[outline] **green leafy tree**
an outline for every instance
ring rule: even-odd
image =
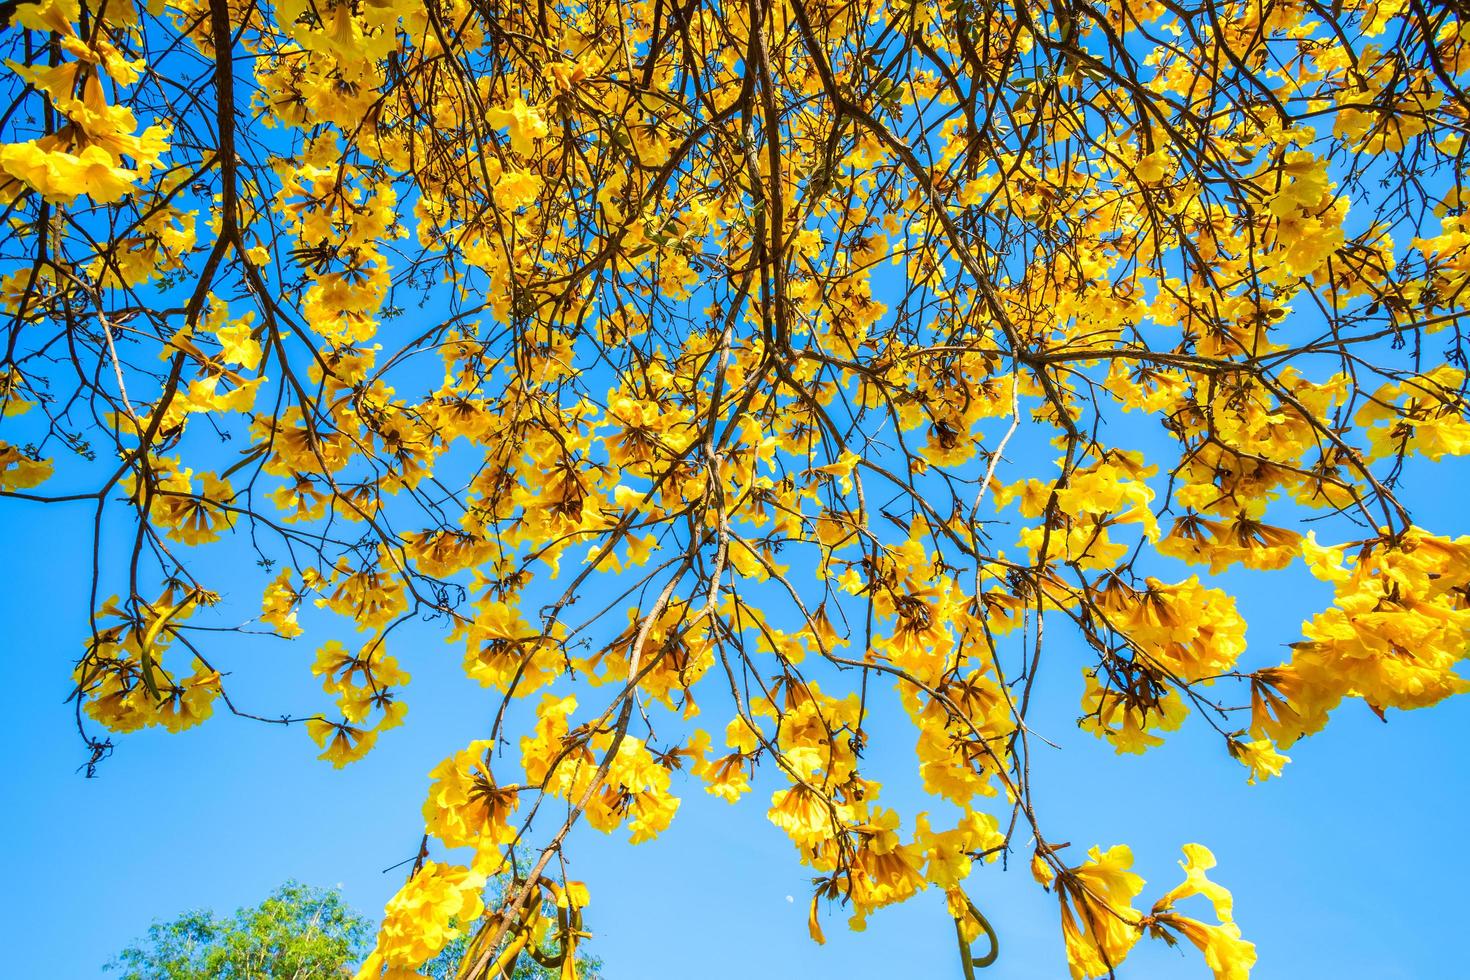
[[[338,892],[288,881],[257,906],[239,909],[232,917],[223,920],[210,910],[190,910],[171,921],[154,923],[144,939],[127,947],[103,969],[121,972],[121,980],[300,980],[350,976],[367,949],[375,930],[374,922],[345,903]],[[462,936],[420,970],[434,980],[453,980],[468,939]],[[561,973],[541,966],[528,956],[519,959],[510,980],[557,980]],[[578,955],[578,980],[599,980],[600,959]],[[503,890],[504,883],[497,880],[490,883],[490,891]]]
[[[209,910],[192,910],[169,922],[153,924],[144,940],[127,947],[107,968],[121,971],[123,980],[215,980],[219,978],[264,978],[302,980],[350,975],[349,965],[359,959],[374,930],[372,921],[349,907],[335,890],[318,889],[290,880],[257,906],[238,910],[231,918],[221,919]]]

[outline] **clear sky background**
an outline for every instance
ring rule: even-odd
[[[97,977],[104,961],[154,921],[200,905],[224,912],[258,901],[286,878],[341,888],[349,904],[376,916],[405,873],[380,871],[413,855],[422,826],[419,812],[431,765],[487,729],[495,702],[460,673],[461,646],[444,644],[441,625],[417,624],[395,649],[413,675],[408,721],[363,761],[338,772],[320,760],[304,731],[220,717],[177,737],[156,730],[117,738],[118,750],[89,781],[77,769],[85,756],[64,700],[84,632],[90,522],[86,511],[12,501],[0,508],[0,526],[13,558],[2,602],[10,639],[5,664],[10,702],[2,716],[6,790],[0,825],[9,887],[0,894],[0,920],[11,938],[0,977]],[[1139,902],[1150,902],[1178,880],[1179,845],[1194,840],[1212,847],[1221,865],[1213,875],[1236,893],[1237,920],[1261,956],[1255,978],[1462,977],[1464,813],[1470,794],[1470,700],[1378,720],[1359,701],[1344,703],[1326,731],[1295,746],[1284,778],[1253,788],[1213,734],[1194,722],[1146,757],[1115,757],[1107,745],[1072,727],[1085,653],[1056,634],[1043,680],[1054,726],[1041,732],[1063,751],[1038,750],[1034,777],[1039,807],[1075,862],[1091,844],[1129,843],[1148,884]],[[705,794],[698,782],[676,775],[685,788],[681,813],[663,838],[635,847],[584,828],[571,838],[571,872],[592,888],[587,922],[611,980],[768,976],[959,977],[953,930],[937,891],[873,915],[866,934],[849,933],[839,915],[823,914],[829,943],[819,948],[805,934],[810,879],[783,833],[766,821],[767,783],[733,807]],[[977,868],[968,889],[1001,933],[1001,958],[982,978],[1066,977],[1055,899],[1031,883],[1023,840],[1016,863]],[[301,641],[221,636],[235,696],[246,706],[315,711],[324,700],[308,670],[316,642],[309,626]],[[1326,587],[1298,571],[1231,576],[1257,657],[1284,655],[1304,616],[1327,603]],[[1441,533],[1470,533],[1463,462],[1420,467],[1403,492],[1418,524]],[[921,806],[905,757],[913,742],[900,723],[890,738],[877,730],[870,770],[896,775],[882,795],[906,814]],[[1125,965],[1124,977],[1207,977],[1198,953],[1144,942]],[[254,607],[266,574],[239,553],[240,566],[216,571],[237,610]]]

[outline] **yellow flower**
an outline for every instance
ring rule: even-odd
[[[110,203],[119,200],[132,190],[138,175],[136,171],[117,166],[112,156],[100,146],[87,146],[77,155],[58,149],[49,149],[37,140],[0,146],[0,169],[29,186],[47,199],[69,204],[80,194],[87,194],[97,203]]]
[[[1168,151],[1160,149],[1140,158],[1134,170],[1136,177],[1141,183],[1150,184],[1156,184],[1162,181],[1166,173],[1172,171],[1175,165]]]
[[[1124,960],[1140,937],[1141,914],[1131,905],[1145,883],[1140,876],[1128,870],[1132,864],[1131,850],[1125,845],[1117,845],[1104,852],[1095,846],[1089,851],[1088,860],[1059,877],[1057,890],[1061,908],[1064,940],[1072,979],[1110,975]]]
[[[221,358],[227,362],[240,365],[248,370],[254,370],[259,366],[262,356],[261,346],[252,334],[252,328],[247,320],[216,329],[216,336],[222,346]]]
[[[8,443],[0,441],[0,490],[8,491],[28,489],[34,487],[43,482],[52,474],[52,464],[50,460],[37,460],[25,455],[22,451]]]
[[[227,480],[222,480],[211,473],[200,474],[201,489],[194,495],[190,486],[191,474],[187,470],[179,474],[176,481],[155,498],[154,515],[159,524],[169,528],[167,535],[170,539],[193,545],[216,541],[234,522],[234,513],[223,506],[234,497],[234,491]]]
[[[1280,776],[1284,765],[1290,762],[1290,758],[1277,751],[1269,739],[1261,739],[1245,742],[1230,738],[1227,743],[1231,755],[1252,771],[1249,781],[1252,785],[1261,780]]]
[[[798,846],[813,847],[831,838],[834,832],[831,810],[818,793],[804,785],[793,785],[787,789],[776,791],[772,797],[772,805],[768,813],[768,818],[787,833]]]
[[[524,156],[529,156],[535,152],[535,141],[547,136],[548,126],[540,112],[527,104],[518,96],[508,108],[492,108],[485,113],[485,119],[492,127],[508,129],[514,151]]]
[[[375,731],[353,727],[344,722],[339,724],[317,718],[306,721],[307,732],[323,751],[318,758],[331,762],[334,768],[340,768],[365,756],[374,746],[377,735]]]
[[[375,949],[357,973],[358,980],[380,977],[386,969],[391,977],[393,970],[413,970],[435,955],[464,930],[451,922],[472,923],[484,909],[481,895],[486,880],[484,875],[461,866],[439,864],[431,860],[426,862],[387,904]]]
[[[1214,855],[1200,844],[1188,844],[1184,846],[1185,860],[1179,863],[1186,873],[1186,880],[1164,895],[1156,904],[1146,922],[1152,934],[1173,942],[1172,932],[1183,936],[1203,952],[1206,962],[1217,980],[1246,980],[1256,960],[1255,945],[1241,939],[1240,929],[1233,922],[1233,898],[1228,890],[1207,878],[1206,871],[1216,865]],[[1213,925],[1180,915],[1172,910],[1177,901],[1200,894],[1212,903],[1219,925]]]
[[[1215,980],[1247,980],[1257,957],[1254,944],[1242,939],[1239,927],[1233,922],[1212,925],[1171,913],[1163,913],[1155,916],[1158,926],[1176,931],[1203,952],[1207,966],[1212,970]]]
[[[708,793],[719,797],[730,803],[734,803],[751,788],[746,772],[746,757],[737,752],[705,763],[697,764],[693,770],[694,774],[706,780]]]
[[[27,2],[18,4],[14,9],[13,22],[16,26],[38,31],[54,32],[69,35],[75,34],[73,25],[80,17],[78,0],[40,0],[40,2]]]
[[[450,847],[473,846],[483,849],[510,843],[518,835],[509,818],[519,803],[517,789],[498,787],[490,771],[491,741],[479,740],[437,765],[429,774],[433,782],[423,808],[427,831]]]
[[[533,204],[540,192],[543,184],[541,178],[532,173],[524,171],[505,171],[493,187],[493,196],[496,203],[507,210],[512,210]]]
[[[1187,875],[1185,881],[1164,895],[1155,905],[1154,910],[1156,914],[1170,907],[1179,900],[1196,895],[1203,895],[1211,901],[1217,916],[1221,922],[1230,922],[1233,916],[1233,898],[1230,892],[1222,886],[1208,879],[1206,872],[1217,865],[1216,859],[1209,849],[1197,843],[1190,843],[1183,846],[1185,861],[1178,862]]]
[[[272,627],[279,635],[288,638],[300,635],[303,631],[296,619],[296,607],[300,600],[300,595],[291,587],[292,570],[284,567],[274,580],[267,586],[262,599],[262,610],[261,621]]]

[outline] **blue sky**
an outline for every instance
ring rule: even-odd
[[[376,915],[404,872],[380,870],[412,855],[421,829],[419,811],[430,766],[486,728],[491,701],[459,671],[460,648],[443,644],[436,624],[416,624],[397,650],[413,676],[408,722],[364,761],[339,772],[318,760],[304,732],[221,717],[181,736],[150,732],[124,737],[92,781],[75,771],[84,758],[64,697],[84,628],[90,522],[82,511],[7,501],[0,522],[17,562],[2,600],[11,638],[7,667],[13,699],[3,718],[9,777],[0,833],[10,843],[1,913],[13,938],[4,974],[17,977],[92,977],[109,956],[157,919],[200,905],[225,911],[257,901],[287,877],[342,889],[350,904]],[[1470,700],[1378,720],[1357,701],[1343,705],[1326,731],[1295,746],[1285,778],[1254,788],[1202,726],[1190,725],[1146,757],[1115,757],[1107,746],[1071,726],[1082,659],[1044,674],[1052,728],[1041,731],[1063,749],[1039,751],[1034,772],[1038,806],[1076,854],[1093,844],[1130,843],[1150,899],[1175,883],[1180,844],[1200,840],[1217,853],[1217,879],[1235,891],[1238,921],[1261,955],[1256,978],[1460,976],[1458,846],[1470,785],[1463,750]],[[935,892],[874,915],[865,934],[851,934],[837,915],[824,915],[828,945],[813,945],[804,928],[810,879],[782,833],[765,820],[762,787],[732,808],[686,780],[683,809],[664,837],[638,847],[583,829],[571,839],[571,872],[591,885],[593,945],[614,980],[750,976],[959,976],[952,927]],[[1001,957],[983,978],[1065,976],[1055,900],[1031,883],[1024,857],[1006,873],[997,865],[976,869],[969,891],[1001,932]],[[314,709],[322,697],[309,676],[311,645],[255,637],[229,640],[237,698]],[[1275,648],[1298,637],[1299,620],[1325,600],[1318,583],[1294,572],[1231,577],[1255,645]],[[1470,531],[1460,492],[1464,463],[1420,467],[1404,491],[1417,523],[1444,534]],[[1125,977],[1206,976],[1197,954],[1141,943],[1124,973]],[[870,765],[893,772],[883,797],[909,813],[920,803],[901,773],[909,737],[897,733]],[[235,599],[246,607],[264,574],[242,558]]]

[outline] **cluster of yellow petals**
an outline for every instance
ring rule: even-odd
[[[1165,893],[1145,916],[1133,904],[1145,885],[1143,878],[1130,870],[1134,859],[1127,845],[1116,845],[1104,851],[1094,846],[1083,864],[1054,873],[1038,852],[1032,867],[1040,883],[1055,890],[1060,901],[1070,971],[1073,979],[1113,976],[1139,940],[1147,933],[1172,945],[1182,937],[1198,948],[1216,980],[1246,980],[1256,960],[1255,945],[1242,939],[1239,927],[1233,921],[1233,897],[1227,889],[1207,877],[1206,872],[1217,864],[1212,853],[1200,844],[1183,845],[1185,881]],[[1209,923],[1179,913],[1175,905],[1196,895],[1209,900],[1217,922]]]

